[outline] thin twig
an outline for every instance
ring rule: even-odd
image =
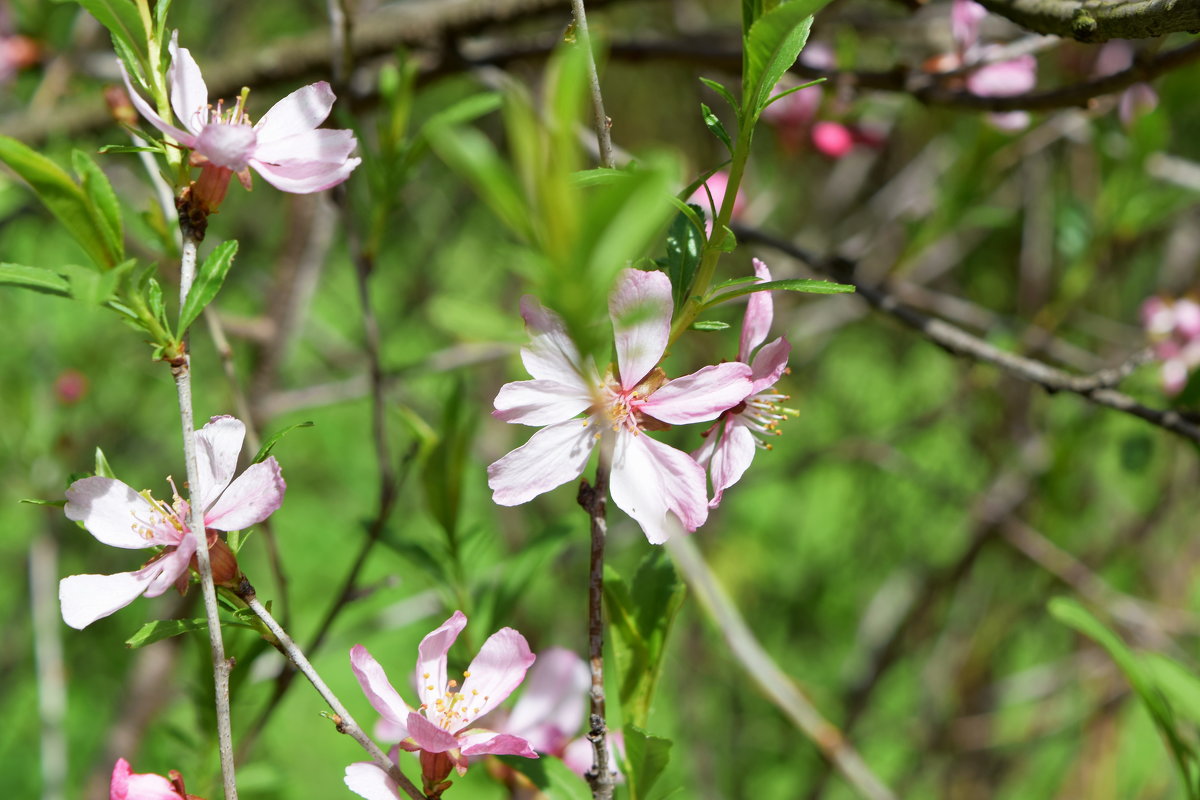
[[[610,131],[611,121],[605,111],[597,67],[589,33],[583,0],[571,0],[576,35],[578,40],[578,45],[584,49],[588,72],[590,97],[593,108],[594,122],[596,131],[600,163],[603,168],[615,168],[615,161]]]
[[[687,537],[673,537],[665,545],[691,588],[723,634],[733,654],[760,689],[817,747],[826,760],[840,771],[859,796],[871,800],[895,800],[896,796],[874,773],[837,727],[824,717],[787,674],[783,672],[758,641],[700,554],[693,540]]]
[[[171,369],[176,385],[179,405],[189,492],[189,526],[196,545],[195,555],[204,601],[213,665],[218,738],[225,800],[237,800],[229,699],[229,679],[230,665],[226,659],[221,633],[221,629],[202,507],[195,499],[200,483],[196,449],[190,371],[190,357],[186,352],[171,362]],[[185,234],[182,248],[180,302],[181,308],[195,278],[197,242],[192,236]]]
[[[603,663],[604,623],[602,606],[604,561],[607,528],[606,512],[612,445],[605,436],[600,445],[595,484],[590,486],[586,480],[581,482],[577,500],[589,517],[591,540],[588,594],[588,624],[589,662],[591,677],[588,739],[593,745],[593,765],[586,775],[595,800],[612,800],[615,781],[607,729]]]
[[[869,286],[855,280],[853,262],[838,257],[822,258],[780,238],[752,228],[736,226],[735,232],[739,240],[765,245],[804,262],[814,269],[856,287],[856,294],[873,306],[918,331],[931,341],[951,353],[995,365],[1013,375],[1041,386],[1048,391],[1074,393],[1098,405],[1137,417],[1188,440],[1200,444],[1200,426],[1174,410],[1153,408],[1143,405],[1130,396],[1111,388],[1115,381],[1121,380],[1149,358],[1149,352],[1139,351],[1119,366],[1091,375],[1075,375],[1033,359],[1000,349],[954,325],[925,315],[902,304],[882,286]]]
[[[252,586],[245,579],[235,592],[266,626],[276,640],[272,644],[289,659],[312,684],[334,713],[334,721],[338,731],[347,734],[366,750],[377,765],[382,769],[414,800],[429,800],[404,774],[399,767],[361,728],[350,713],[324,681],[308,659],[289,635],[258,600]]]

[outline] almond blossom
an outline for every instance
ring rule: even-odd
[[[110,784],[110,800],[200,800],[202,799],[185,793],[182,778],[173,770],[171,779],[152,773],[133,773],[130,764],[123,758],[119,758],[114,766]]]
[[[672,312],[671,284],[665,273],[624,269],[610,298],[610,315],[614,329],[617,368],[600,377],[593,365],[584,363],[559,317],[528,296],[522,300],[522,314],[533,340],[520,354],[533,380],[510,383],[502,387],[494,402],[494,416],[507,422],[544,427],[527,442],[488,467],[494,503],[515,506],[580,476],[596,444],[606,436],[612,448],[610,487],[612,501],[639,524],[650,542],[658,545],[678,533],[694,531],[706,521],[708,510],[704,471],[690,456],[645,434],[672,425],[710,421],[751,394],[751,367],[741,363],[714,364],[672,381],[658,366],[668,344]]]
[[[186,590],[188,569],[195,553],[195,540],[188,525],[189,505],[172,486],[174,497],[170,505],[115,479],[97,476],[76,481],[67,489],[66,517],[81,523],[101,543],[124,549],[165,548],[139,570],[109,575],[87,574],[69,576],[60,581],[59,596],[64,622],[78,630],[123,608],[139,596],[158,597],[173,585],[181,591]],[[247,468],[237,479],[233,479],[245,432],[244,423],[230,416],[218,416],[195,433],[200,486],[192,487],[191,500],[201,504],[210,549],[220,541],[214,531],[237,531],[263,521],[281,506],[286,486],[274,456]],[[216,574],[233,555],[225,548],[227,559],[213,560]],[[237,574],[234,565],[227,579]]]
[[[956,55],[942,64],[949,69],[985,62],[970,73],[966,80],[967,88],[976,95],[998,97],[1020,95],[1028,92],[1036,86],[1037,60],[1033,55],[1027,53],[1008,60],[989,63],[989,51],[979,45],[980,26],[989,12],[974,0],[954,0],[951,10],[951,31],[957,50]],[[1024,110],[989,114],[988,118],[992,125],[999,129],[1012,132],[1021,130],[1029,125],[1030,115]]]
[[[490,636],[464,674],[462,685],[447,676],[447,652],[467,623],[467,617],[457,610],[446,622],[425,637],[419,645],[416,678],[419,707],[413,710],[393,687],[380,665],[361,644],[350,650],[352,668],[370,704],[382,715],[381,738],[401,739],[399,748],[419,754],[425,794],[437,798],[450,784],[444,780],[453,768],[461,775],[466,773],[469,757],[493,753],[538,758],[529,742],[518,736],[471,726],[476,720],[496,708],[521,683],[535,658],[522,634],[505,627]],[[400,796],[394,783],[380,767],[367,761],[350,765],[345,771],[345,784],[367,800],[393,800]]]
[[[765,340],[773,319],[773,304],[769,292],[761,291],[749,295],[739,346],[738,362],[749,364],[752,374],[752,390],[743,401],[725,412],[714,426],[705,432],[706,441],[693,455],[697,462],[709,466],[714,494],[708,506],[715,507],[721,502],[724,491],[738,481],[749,467],[758,448],[771,448],[758,437],[765,435],[779,435],[778,422],[786,417],[786,412],[779,404],[788,397],[773,390],[774,386],[787,369],[790,345],[785,338],[779,337],[754,352]],[[771,281],[769,268],[761,260],[753,259],[753,265],[758,281]]]
[[[1200,366],[1200,303],[1188,297],[1172,300],[1156,296],[1148,299],[1142,304],[1141,313],[1143,325],[1153,344],[1154,354],[1162,363],[1161,373],[1164,390],[1167,394],[1174,395],[1182,391],[1187,384],[1191,372]]]
[[[362,160],[348,157],[357,145],[351,130],[317,128],[330,114],[335,97],[328,83],[323,81],[303,87],[279,101],[252,125],[246,110],[246,91],[228,108],[220,100],[215,107],[210,104],[207,85],[189,50],[177,46],[177,33],[168,45],[173,60],[168,72],[171,106],[182,128],[176,127],[163,119],[134,89],[122,63],[121,70],[129,95],[136,108],[152,125],[191,151],[191,164],[204,167],[198,183],[211,211],[220,203],[231,174],[236,174],[245,187],[250,188],[250,167],[259,173],[266,181],[282,191],[311,194],[343,182]]]

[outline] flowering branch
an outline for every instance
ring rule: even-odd
[[[229,699],[229,678],[230,666],[225,656],[202,503],[198,502],[196,496],[200,484],[196,447],[190,373],[190,360],[185,343],[183,352],[170,363],[177,390],[189,491],[189,528],[195,540],[195,555],[203,596],[213,664],[218,740],[225,799],[237,800]],[[180,304],[182,308],[195,277],[197,242],[186,227],[181,258],[181,277]]]
[[[352,737],[371,757],[376,764],[387,773],[390,778],[414,800],[429,800],[405,775],[398,766],[361,728],[350,713],[324,681],[303,652],[289,635],[258,600],[253,586],[244,578],[235,593],[263,623],[274,637],[271,644],[289,659],[312,684],[334,713],[333,719],[338,731]]]
[[[611,470],[612,443],[606,439],[601,442],[595,482],[590,486],[585,478],[581,483],[577,500],[590,518],[591,543],[588,598],[588,626],[589,662],[591,677],[588,740],[593,744],[594,758],[593,765],[586,776],[596,800],[608,800],[612,799],[615,777],[607,735],[603,665],[604,624],[602,607],[604,559],[607,529],[606,512],[609,479]]]

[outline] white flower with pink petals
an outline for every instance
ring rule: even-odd
[[[165,777],[154,773],[133,773],[130,764],[123,758],[119,758],[114,766],[110,784],[110,800],[184,800],[185,797],[194,800],[201,800],[184,794],[181,786]]]
[[[168,74],[171,105],[182,129],[162,119],[155,110],[134,90],[122,63],[121,70],[131,99],[138,111],[155,127],[192,151],[192,164],[235,173],[248,189],[251,167],[269,183],[284,192],[309,193],[326,189],[344,181],[362,160],[349,157],[357,142],[350,130],[317,128],[329,116],[335,97],[328,83],[323,81],[299,89],[278,102],[252,126],[245,107],[245,93],[229,107],[210,105],[208,89],[197,64],[186,48],[178,48],[175,35],[169,47],[173,59]]]
[[[522,300],[522,313],[533,341],[521,351],[523,362],[534,379],[506,384],[496,398],[494,416],[507,422],[544,427],[524,444],[487,468],[494,502],[508,506],[522,504],[581,475],[596,444],[604,437],[612,437],[611,496],[616,505],[638,522],[650,542],[657,545],[684,531],[693,531],[706,521],[708,510],[704,471],[691,457],[646,435],[671,425],[710,421],[751,394],[751,368],[742,362],[713,365],[671,381],[658,366],[669,340],[672,311],[671,283],[664,273],[623,270],[610,299],[610,315],[614,329],[617,369],[600,377],[592,364],[585,365],[560,319],[529,296]]]
[[[724,491],[738,481],[749,467],[758,448],[771,448],[758,437],[779,434],[778,423],[786,417],[786,410],[779,404],[789,398],[773,389],[787,369],[790,345],[785,338],[780,337],[759,348],[765,340],[773,320],[773,304],[769,292],[763,291],[749,295],[739,346],[738,362],[748,363],[752,373],[752,390],[742,402],[725,412],[714,426],[705,432],[706,442],[693,454],[697,462],[709,466],[714,494],[709,506],[714,508],[721,502]],[[754,259],[753,264],[758,281],[771,281],[770,271],[761,260]]]
[[[1155,355],[1162,363],[1161,371],[1164,390],[1167,394],[1174,395],[1182,391],[1186,386],[1192,371],[1200,367],[1200,303],[1187,297],[1171,300],[1156,296],[1148,299],[1142,305],[1141,314],[1143,326],[1152,341]]]
[[[141,569],[125,573],[72,575],[60,581],[59,597],[64,622],[78,630],[128,605],[139,596],[158,597],[173,585],[186,590],[188,568],[195,552],[195,541],[189,527],[189,504],[175,492],[171,505],[139,492],[117,479],[96,476],[74,482],[67,490],[66,517],[81,523],[101,543],[124,549],[165,548]],[[250,467],[233,480],[245,432],[245,424],[230,416],[215,417],[195,434],[200,485],[191,489],[192,501],[202,504],[205,528],[217,531],[239,531],[262,521],[281,506],[286,486],[274,456]],[[216,536],[210,532],[210,548]]]
[[[462,685],[447,676],[447,652],[467,623],[465,615],[457,610],[446,622],[425,637],[419,646],[416,679],[420,707],[412,709],[392,686],[381,666],[361,644],[350,650],[351,666],[370,704],[383,717],[377,733],[384,739],[400,741],[399,748],[419,754],[426,793],[437,794],[452,768],[465,775],[470,757],[492,754],[538,758],[528,741],[518,736],[471,726],[476,720],[496,708],[521,683],[535,658],[522,634],[508,627],[491,634],[465,673]],[[393,800],[400,797],[396,787],[384,771],[371,762],[350,764],[345,773],[345,783],[350,789],[369,800]]]

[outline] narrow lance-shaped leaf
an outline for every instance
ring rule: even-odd
[[[276,445],[287,435],[291,432],[299,428],[314,427],[313,421],[303,421],[289,426],[275,433],[264,442],[251,463],[256,464],[261,462],[269,456]]]
[[[210,253],[201,266],[182,308],[177,331],[177,335],[181,338],[205,307],[213,300],[223,284],[238,248],[237,240],[229,240],[221,244]]]
[[[630,800],[647,800],[653,787],[669,763],[672,742],[664,738],[650,735],[632,723],[625,725],[623,730],[625,747],[625,763],[628,769],[627,776]]]
[[[731,154],[733,150],[733,142],[721,121],[707,104],[701,103],[702,118],[706,127],[717,139],[721,141]]]
[[[116,43],[122,44],[144,57],[145,50],[144,45],[147,34],[136,6],[133,0],[74,0],[100,22],[110,33]],[[158,5],[170,5],[159,0]]]
[[[0,263],[0,286],[11,286],[28,289],[42,293],[62,297],[70,297],[70,286],[66,278],[59,274],[47,269],[8,263]]]
[[[742,285],[721,294],[705,302],[703,307],[708,308],[718,305],[738,297],[762,291],[778,290],[820,294],[851,293],[855,291],[855,287],[851,285],[819,280],[807,279],[789,279],[785,280],[762,282]]]
[[[80,179],[82,188],[106,241],[109,251],[119,260],[124,259],[123,227],[118,199],[107,177],[89,156],[81,150],[73,150],[72,160],[75,171]]]
[[[811,16],[826,5],[829,0],[792,0],[777,6],[758,17],[745,35],[745,62],[743,78],[743,119],[755,120],[769,100],[770,94],[777,82],[795,62],[806,42],[811,25]]]

